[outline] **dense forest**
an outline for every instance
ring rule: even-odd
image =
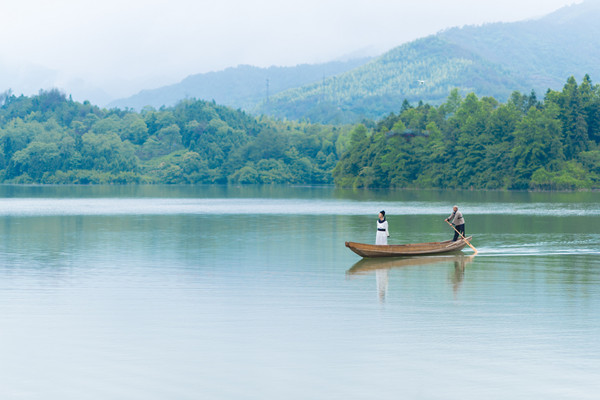
[[[40,92],[38,96],[15,96],[8,92],[0,96],[0,183],[72,183],[76,184],[101,183],[298,183],[321,184],[332,182],[331,171],[344,150],[349,137],[348,128],[289,122],[279,122],[250,116],[243,112],[204,101],[184,100],[174,107],[158,109],[147,108],[138,113],[130,110],[102,109],[87,102],[77,103],[56,90]]]
[[[504,104],[491,97],[478,97],[472,93],[462,97],[457,89],[439,106],[405,101],[398,104],[399,111],[376,122],[368,120],[353,126],[334,126],[258,118],[213,102],[186,100],[173,107],[157,109],[147,108],[138,113],[131,110],[102,109],[87,102],[79,103],[54,90],[30,97],[5,94],[0,97],[0,182],[17,183],[97,184],[102,183],[215,183],[244,184],[267,183],[306,184],[334,184],[345,187],[388,187],[565,190],[600,188],[600,88],[586,75],[580,84],[571,76],[561,91],[548,90],[542,100],[533,91],[527,95],[515,91]]]
[[[338,186],[359,187],[471,188],[496,189],[564,190],[600,188],[600,85],[594,85],[587,74],[579,85],[574,77],[569,78],[562,91],[548,90],[543,99],[539,101],[534,91],[528,96],[515,91],[505,105],[490,97],[478,98],[474,93],[462,98],[455,89],[445,102],[437,107],[421,103],[413,107],[405,101],[398,115],[393,113],[382,120],[371,130],[359,123],[351,133],[351,144],[332,173]]]

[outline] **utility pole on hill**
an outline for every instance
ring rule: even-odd
[[[266,82],[266,102],[268,106],[269,103],[269,80],[267,77]]]

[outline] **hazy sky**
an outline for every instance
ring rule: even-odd
[[[580,0],[504,0],[498,1],[476,0],[278,0],[93,0],[2,0],[0,4],[3,38],[0,42],[0,71],[20,71],[21,77],[37,66],[57,71],[54,79],[71,80],[78,77],[90,85],[98,86],[115,96],[124,96],[129,92],[176,82],[191,74],[221,69],[242,64],[261,66],[290,65],[328,61],[360,49],[381,52],[416,38],[431,34],[448,27],[503,21],[512,21],[538,17]]]

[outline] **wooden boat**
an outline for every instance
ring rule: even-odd
[[[391,257],[408,256],[432,254],[436,254],[454,252],[462,250],[467,245],[467,241],[470,241],[472,237],[470,236],[465,239],[454,241],[450,240],[441,242],[435,242],[399,245],[376,245],[351,242],[345,242],[345,246],[360,256],[369,258],[374,257]]]

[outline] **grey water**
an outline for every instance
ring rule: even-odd
[[[131,186],[0,186],[0,399],[587,399],[596,399],[600,390],[600,193],[546,193],[450,191],[357,191],[320,187]],[[452,233],[444,220],[455,203],[461,208],[478,254],[466,247],[461,254],[363,261],[343,245],[345,241],[374,243],[377,212],[387,210],[392,244],[437,241],[451,239]]]

